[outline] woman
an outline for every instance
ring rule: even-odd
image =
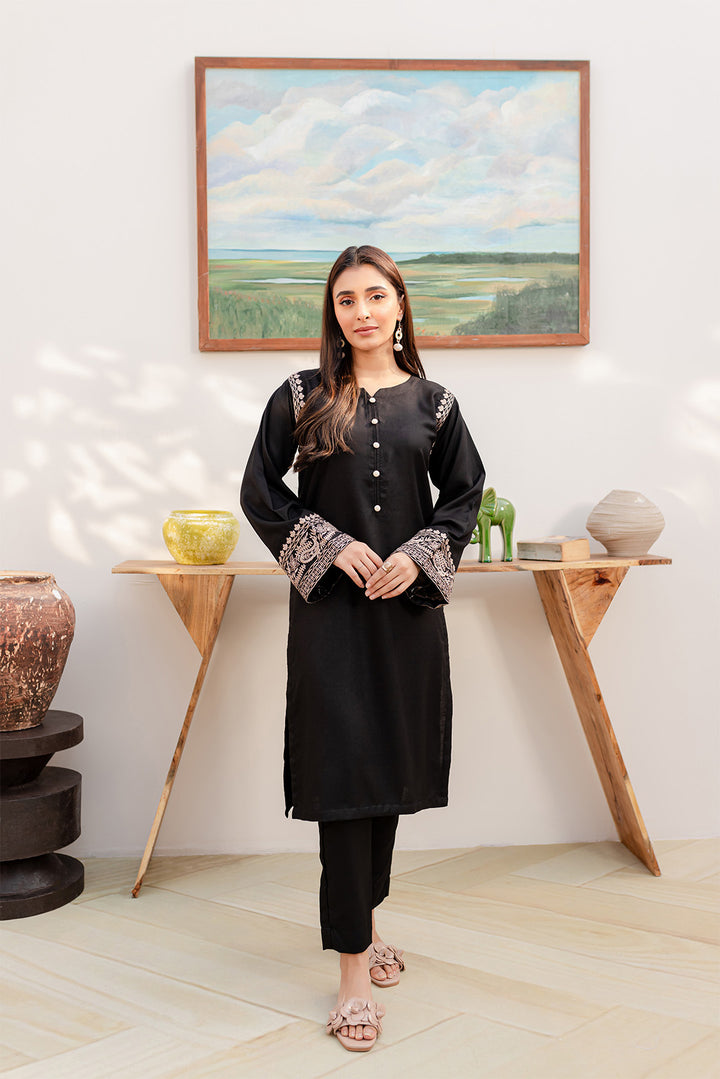
[[[415,344],[410,307],[401,275],[390,256],[372,246],[346,248],[332,267],[325,292],[319,369],[294,373],[270,398],[244,476],[241,499],[245,515],[291,579],[284,765],[286,815],[319,822],[321,864],[320,911],[323,946],[340,952],[340,992],[327,1027],[348,1049],[369,1050],[380,1030],[384,1007],[371,999],[371,982],[384,988],[398,983],[402,952],[381,942],[372,913],[387,895],[398,815],[447,804],[452,708],[447,637],[442,607],[449,599],[457,563],[471,535],[482,494],[485,471],[452,393],[426,378]],[[294,460],[300,483],[297,496],[283,481]],[[440,493],[433,505],[429,477]]]

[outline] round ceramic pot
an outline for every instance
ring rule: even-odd
[[[75,615],[73,604],[49,573],[20,573],[0,572],[0,731],[19,730],[39,725],[47,712],[57,689],[74,635]]]
[[[211,565],[224,564],[233,552],[239,538],[240,524],[236,517],[228,511],[210,511],[190,510],[188,511],[173,511],[163,524],[163,538],[170,553],[177,563],[191,565]]]
[[[664,529],[665,521],[660,509],[639,492],[622,490],[613,490],[595,507],[588,518],[586,526],[591,535],[606,548],[610,556],[637,557],[645,555]]]

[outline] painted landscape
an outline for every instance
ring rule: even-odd
[[[576,70],[435,70],[271,69],[238,67],[206,70],[207,260],[208,338],[221,342],[303,340],[319,337],[324,282],[336,255],[348,245],[372,244],[391,253],[405,277],[418,336],[430,338],[568,334],[579,333],[580,230],[579,76]]]
[[[500,334],[570,333],[578,331],[578,256],[573,254],[465,253],[430,255],[405,260],[395,256],[408,290],[417,336],[466,336]],[[288,259],[216,259],[210,259],[210,330],[212,338],[319,338],[324,283],[333,261],[295,261]]]

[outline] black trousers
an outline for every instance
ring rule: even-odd
[[[372,941],[372,911],[388,895],[392,858],[398,815],[337,821],[319,822],[320,856],[322,867],[320,886],[320,917],[323,949],[334,949],[339,952],[358,953],[367,949]]]

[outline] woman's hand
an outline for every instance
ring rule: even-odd
[[[393,552],[380,566],[366,582],[366,596],[372,600],[379,598],[387,599],[401,595],[415,580],[419,573],[419,568],[408,555],[402,552]]]
[[[344,572],[360,587],[365,587],[368,580],[372,578],[382,564],[382,559],[365,543],[358,541],[351,541],[343,550],[332,563]]]

